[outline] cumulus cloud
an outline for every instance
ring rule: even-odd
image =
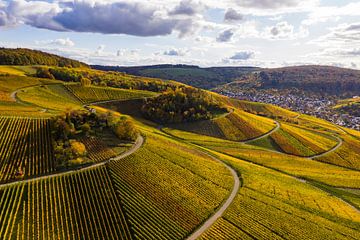
[[[227,42],[231,41],[232,38],[234,34],[234,31],[231,29],[227,29],[229,30],[226,30],[222,32],[217,36],[216,41],[219,42]]]
[[[96,50],[95,53],[97,55],[101,55],[103,53],[106,46],[102,44],[103,45],[99,45]]]
[[[238,0],[236,1],[239,6],[256,8],[265,9],[274,9],[283,8],[296,7],[302,4],[301,3],[301,2],[305,2],[307,1],[289,0]]]
[[[36,41],[36,44],[39,45],[56,45],[63,46],[72,47],[76,44],[73,41],[68,38],[62,39],[64,38],[59,38],[61,39],[48,40]]]
[[[241,52],[236,52],[236,53],[228,59],[232,60],[241,61],[250,59],[254,57],[255,55],[255,53],[251,51],[239,51]]]
[[[233,22],[240,21],[244,19],[244,16],[240,13],[235,10],[236,9],[230,8],[226,11],[226,12],[224,16],[224,20],[228,22]]]
[[[276,38],[288,38],[292,36],[294,31],[294,27],[285,21],[284,21],[276,24],[276,25],[269,28],[268,29],[271,37]]]
[[[358,44],[360,41],[360,22],[356,22],[358,23],[342,24],[341,24],[333,28],[328,29],[331,31],[328,34],[321,36],[318,38],[310,41],[309,43],[316,44],[323,46],[330,46],[335,45],[340,46],[338,45],[347,46],[347,45],[351,46],[354,44]]]
[[[185,56],[187,52],[187,51],[182,49],[178,49],[172,48],[174,49],[167,50],[163,52],[163,55],[170,56]]]
[[[168,13],[171,15],[185,15],[192,16],[204,10],[204,6],[202,3],[193,1],[194,0],[182,0],[173,10]]]
[[[18,0],[16,1],[11,1],[5,6],[0,7],[0,25],[9,25],[9,20],[14,18],[16,23],[24,23],[39,28],[43,28],[58,31],[92,32],[96,33],[113,34],[126,34],[138,36],[154,36],[171,34],[174,31],[178,31],[182,37],[194,29],[194,23],[192,18],[183,18],[171,17],[161,12],[158,8],[146,5],[146,3],[121,1],[114,2],[102,1],[78,1],[63,3],[55,1],[51,3],[43,1],[32,1]]]

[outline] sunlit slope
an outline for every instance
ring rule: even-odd
[[[238,196],[226,213],[220,220],[203,235],[201,239],[228,239],[229,236],[235,236],[240,239],[306,239],[357,239],[360,237],[359,232],[360,216],[357,211],[347,204],[340,200],[318,189],[296,179],[266,168],[249,163],[244,162],[235,158],[219,155],[224,160],[228,162],[241,173],[243,181],[243,186],[240,190]]]
[[[20,89],[38,85],[50,84],[59,83],[59,81],[44,79],[28,77],[16,76],[12,75],[10,76],[0,76],[0,114],[10,116],[34,116],[38,117],[41,116],[46,118],[47,114],[43,112],[41,108],[34,107],[27,104],[16,102],[16,94],[14,94],[15,91]]]
[[[55,84],[53,85],[45,85],[28,88],[19,91],[17,94],[18,99],[22,102],[30,104],[43,109],[47,109],[58,111],[63,111],[72,109],[76,109],[81,107],[81,103],[74,95],[69,92],[63,84]]]
[[[132,155],[118,162],[113,162],[108,166],[119,197],[124,204],[125,210],[130,220],[131,226],[137,239],[182,239],[192,231],[214,211],[228,195],[233,183],[232,177],[226,168],[220,163],[216,162],[207,156],[187,146],[166,138],[160,135],[147,132],[145,146]]]
[[[0,75],[13,75],[22,76],[31,75],[36,73],[36,68],[32,66],[8,66],[0,65]]]
[[[236,109],[235,111],[232,111],[228,114],[210,120],[187,123],[172,125],[170,127],[198,134],[235,141],[242,141],[258,137],[270,131],[276,127],[276,125],[273,120],[259,116],[255,115]]]
[[[83,103],[88,103],[101,101],[114,100],[122,100],[135,99],[147,97],[152,97],[156,95],[155,93],[147,91],[121,89],[105,87],[92,87],[94,86],[85,87],[78,85],[65,85],[67,89]]]
[[[116,195],[108,173],[105,167],[101,167],[93,170],[35,181],[28,183],[22,183],[9,187],[0,187],[0,210],[2,214],[0,216],[0,234],[3,239],[105,239],[132,239],[129,226],[125,218],[125,214],[120,202]]]
[[[54,171],[55,166],[53,148],[51,138],[50,120],[41,118],[37,119],[17,117],[0,117],[0,183],[1,183],[16,179],[16,174],[19,169],[22,169],[25,178],[46,174]]]
[[[300,156],[312,156],[326,151],[334,147],[338,144],[337,139],[330,135],[324,133],[302,128],[295,125],[285,124],[287,123],[282,123],[280,129],[269,136],[267,138],[252,142],[251,144],[267,148],[266,142],[271,142],[274,146],[269,149],[280,149],[284,152],[290,154]]]

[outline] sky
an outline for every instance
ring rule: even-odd
[[[0,47],[23,47],[45,51],[76,59],[91,64],[130,66],[137,65],[149,65],[169,63],[174,64],[187,64],[203,66],[245,66],[276,67],[311,64],[329,65],[360,69],[360,0],[202,0],[42,0],[0,0]]]

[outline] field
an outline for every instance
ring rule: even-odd
[[[20,101],[34,105],[39,108],[44,109],[46,111],[50,110],[55,111],[63,111],[71,109],[76,109],[81,107],[81,102],[76,98],[69,92],[67,90],[62,84],[58,84],[54,85],[46,85],[28,88],[23,90],[20,90],[17,95]]]
[[[345,167],[353,169],[360,170],[360,143],[359,139],[357,139],[351,136],[345,135],[342,136],[343,140],[343,144],[335,151],[324,156],[317,158],[316,159],[316,160],[327,163]]]
[[[0,181],[3,182],[16,179],[16,173],[20,168],[23,172],[23,178],[45,174],[53,171],[55,166],[50,131],[50,121],[47,119],[36,119],[16,117],[0,117],[0,143]]]
[[[156,135],[147,133],[145,146],[132,155],[118,162],[109,163],[109,169],[120,199],[124,204],[125,211],[129,216],[131,225],[137,239],[181,239],[185,236],[212,213],[217,206],[223,201],[232,185],[232,179],[226,168],[202,154],[186,146]]]
[[[30,72],[32,67],[0,67],[0,71],[18,75],[0,76],[0,239],[142,239],[187,239],[216,213],[227,207],[218,220],[211,223],[199,239],[217,240],[226,239],[360,239],[360,133],[354,130],[346,129],[316,118],[299,114],[271,105],[234,100],[212,93],[210,98],[224,104],[229,111],[210,120],[164,126],[143,118],[140,110],[144,98],[162,94],[145,91],[95,86],[83,87],[77,84],[20,76]],[[98,126],[93,114],[86,116],[82,115],[73,123],[67,118],[63,121],[58,121],[62,132],[51,131],[51,117],[68,110],[81,108],[85,105],[95,111],[91,111],[102,116],[110,114],[113,121],[127,114],[141,135],[135,143],[116,138],[113,128],[102,127],[112,122],[103,119]],[[79,158],[84,158],[86,164],[59,168],[54,156],[53,136],[64,136],[64,145],[59,144],[72,158],[80,148]],[[147,79],[119,73],[109,73],[88,69],[67,69],[63,71],[83,71],[95,78],[99,73],[104,78],[111,80],[118,76],[122,82],[112,82],[113,86],[119,87],[127,81],[140,82]],[[75,138],[85,145],[87,155],[83,156],[84,149],[81,143],[69,148],[68,138]],[[90,116],[92,126],[89,132],[82,120]],[[180,77],[187,72],[172,69],[175,76]],[[159,80],[149,80],[148,86],[158,89],[154,84]],[[237,173],[241,185],[238,191],[236,175],[229,168]],[[71,128],[71,124],[82,126]],[[230,205],[224,204],[229,199]],[[206,73],[198,72],[199,76]]]
[[[102,141],[99,138],[95,137],[86,137],[80,140],[86,147],[87,155],[87,157],[96,162],[101,162],[116,156],[117,155],[115,151],[114,151],[110,148]]]
[[[1,67],[0,65],[0,75],[11,75],[24,76],[36,73],[36,69],[32,66],[6,66],[2,65]]]
[[[334,197],[328,195],[320,190],[295,179],[274,171],[229,157],[220,155],[223,160],[227,161],[241,173],[244,183],[236,199],[223,217],[204,234],[201,239],[228,239],[224,236],[239,236],[239,239],[322,239],[358,239],[360,236],[358,230],[360,221],[358,212],[350,206]]]
[[[234,111],[224,117],[220,117],[209,120],[197,122],[182,124],[170,125],[171,128],[177,129],[207,136],[235,141],[242,141],[251,139],[262,135],[270,131],[275,128],[275,124],[272,120],[238,110]]]
[[[130,230],[124,215],[122,207],[116,196],[106,169],[104,167],[94,170],[58,177],[54,177],[24,184],[20,184],[7,188],[0,188],[0,209],[2,213],[0,216],[0,234],[3,239],[131,239]]]
[[[257,141],[252,142],[251,144],[263,147],[271,148],[269,149],[274,150],[280,149],[284,152],[290,154],[298,156],[312,156],[326,151],[336,146],[338,143],[334,137],[325,134],[321,132],[317,132],[313,130],[306,129],[291,125],[283,123],[281,125],[281,129],[273,133],[265,139],[261,139]]]
[[[146,91],[134,90],[119,89],[106,87],[82,87],[79,85],[65,85],[68,90],[72,93],[83,103],[88,103],[100,101],[115,100],[125,100],[142,98],[147,97],[152,97],[156,94],[151,92]]]
[[[296,177],[307,179],[312,179],[332,186],[339,187],[358,188],[360,185],[360,172],[336,166],[323,163],[305,158],[274,152],[269,152],[258,147],[253,147],[240,143],[230,143],[218,141],[219,142],[198,142],[198,144],[212,150],[219,152],[241,159],[284,172]]]
[[[297,117],[299,114],[296,113],[286,109],[281,108],[277,106],[268,104],[254,102],[250,102],[241,100],[230,99],[232,100],[229,101],[231,105],[235,107],[251,113],[255,114],[272,118],[289,119]]]

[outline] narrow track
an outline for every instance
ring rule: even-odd
[[[240,182],[239,177],[236,171],[228,165],[224,163],[224,162],[213,156],[203,151],[200,151],[203,153],[207,155],[215,161],[216,161],[224,165],[230,172],[234,180],[234,183],[233,188],[229,196],[219,209],[198,228],[185,240],[195,240],[199,237],[211,227],[224,213],[227,209],[232,203],[236,196],[239,190],[240,186]]]
[[[138,150],[140,148],[141,148],[144,142],[144,138],[140,135],[139,136],[132,147],[127,151],[115,157],[99,163],[80,168],[67,171],[66,172],[54,173],[32,178],[10,182],[11,183],[0,184],[0,188],[7,187],[21,183],[26,183],[35,181],[43,179],[46,179],[54,177],[62,176],[85,171],[91,169],[106,165],[108,163],[112,161],[117,161],[126,157],[132,154]]]
[[[250,143],[250,142],[258,140],[266,137],[270,135],[280,129],[280,124],[279,122],[274,120],[274,121],[276,125],[277,126],[268,132],[255,138],[250,139],[243,141],[240,142],[244,143]]]

